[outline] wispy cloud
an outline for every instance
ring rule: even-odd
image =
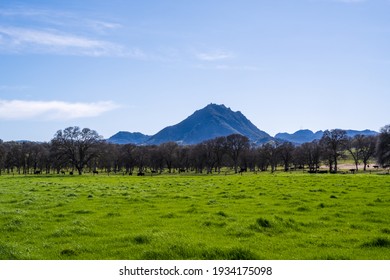
[[[72,28],[91,29],[97,31],[111,30],[117,29],[122,27],[121,23],[99,19],[93,19],[87,16],[69,12],[56,10],[30,8],[30,7],[17,6],[12,9],[4,9],[0,10],[0,16],[9,20],[18,22],[22,20],[31,24],[32,23],[40,25],[48,26],[52,26]]]
[[[0,52],[5,53],[31,53],[90,56],[103,56],[126,57],[141,59],[146,57],[145,53],[135,47],[129,47],[115,41],[111,35],[113,31],[122,27],[121,23],[81,16],[76,13],[72,13],[54,10],[36,9],[25,7],[17,7],[13,9],[6,9],[0,10],[0,21],[3,17],[4,21],[0,26]]]
[[[0,92],[2,91],[6,92],[13,91],[22,91],[30,89],[30,87],[29,86],[21,85],[0,85]]]
[[[234,65],[220,64],[213,65],[207,64],[199,64],[192,66],[197,69],[207,70],[211,70],[230,71],[257,71],[261,70],[261,69],[255,66],[249,66],[245,65],[241,66]]]
[[[0,100],[0,119],[5,120],[25,120],[29,119],[46,120],[65,120],[83,118],[92,117],[96,117],[104,113],[115,109],[119,107],[118,105],[110,101],[90,103],[72,103],[60,101],[37,101],[15,100]]]
[[[96,20],[86,20],[85,24],[92,29],[100,33],[112,32],[114,30],[118,29],[122,27],[122,25],[118,23],[104,21]]]
[[[53,13],[50,13],[46,10],[39,10],[27,8],[19,7],[15,7],[17,8],[9,9],[4,9],[4,8],[0,10],[0,16],[5,17],[35,17],[40,16],[38,17],[49,15],[53,15]]]
[[[221,50],[215,50],[217,51],[203,52],[197,53],[196,56],[199,60],[206,61],[216,61],[228,59],[232,58],[235,56],[230,52],[229,52]]]
[[[42,52],[61,54],[96,56],[133,56],[138,57],[143,55],[138,51],[129,50],[118,44],[105,41],[92,39],[84,37],[60,33],[55,31],[41,30],[25,28],[9,27],[0,27],[0,50],[11,52],[33,52],[44,53]]]

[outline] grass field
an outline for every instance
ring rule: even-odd
[[[155,259],[376,259],[390,259],[390,177],[373,174],[321,174],[260,173],[262,174],[194,176],[188,175],[166,175],[150,177],[112,176],[54,176],[0,176],[0,259]]]

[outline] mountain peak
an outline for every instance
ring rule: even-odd
[[[205,107],[202,109],[211,108],[220,108],[229,109],[231,108],[227,108],[224,104],[209,103],[211,104],[209,104]],[[202,110],[201,108],[200,110]]]
[[[234,112],[229,108],[222,104],[218,105],[219,104],[210,103],[205,107],[196,111],[195,113],[201,111],[201,112],[203,111],[208,112],[214,114],[223,114],[229,112]]]
[[[202,109],[198,110],[181,122],[173,126],[165,128],[150,138],[147,142],[147,144],[158,144],[170,141],[173,141],[184,144],[195,144],[210,139],[221,136],[225,136],[236,133],[247,136],[251,141],[256,142],[264,138],[269,138],[270,136],[265,132],[260,130],[247,119],[244,115],[239,112],[235,112],[223,105],[219,105],[211,103]]]

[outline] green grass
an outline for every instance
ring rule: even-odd
[[[390,259],[390,177],[366,174],[344,175],[318,174],[263,173],[256,175],[202,176],[182,175],[167,175],[150,177],[112,176],[0,176],[0,259],[226,259]]]

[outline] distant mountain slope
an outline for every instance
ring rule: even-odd
[[[299,130],[292,134],[286,133],[279,133],[275,135],[275,138],[291,142],[296,144],[300,144],[308,142],[312,142],[314,140],[318,140],[322,138],[324,132],[322,131],[313,132],[310,130],[304,129],[306,130]],[[353,137],[356,135],[360,134],[368,136],[369,135],[374,135],[378,134],[377,132],[370,130],[365,129],[367,130],[360,131],[354,130],[346,130],[347,134],[349,137]]]
[[[141,144],[145,143],[150,137],[150,136],[142,134],[143,133],[135,132],[134,133],[123,131],[121,131],[107,139],[108,142],[116,144],[129,144],[129,143],[138,145]]]
[[[203,141],[221,136],[225,136],[236,133],[246,136],[253,142],[260,142],[266,139],[273,138],[265,132],[260,130],[254,125],[240,112],[235,112],[223,105],[209,104],[208,106],[195,112],[190,116],[181,122],[175,125],[167,127],[163,129],[148,140],[145,144],[160,144],[165,142],[172,141],[184,144],[195,144]]]
[[[290,142],[297,144],[301,144],[306,142],[310,142],[317,139],[321,139],[322,135],[323,135],[323,131],[318,131],[314,133],[310,130],[306,129],[304,130],[299,130],[292,134],[286,133],[279,133],[275,135],[275,138]]]
[[[360,134],[361,135],[369,136],[372,135],[377,135],[378,133],[378,132],[366,129],[366,130],[359,131],[355,130],[346,130],[349,137],[353,137]]]

